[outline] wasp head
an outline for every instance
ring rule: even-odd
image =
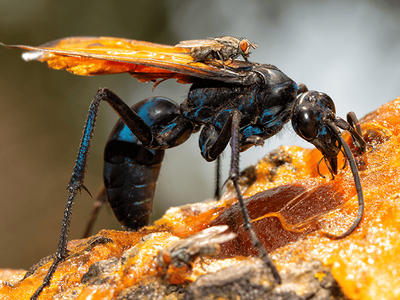
[[[313,91],[308,91],[299,95],[296,100],[292,112],[292,124],[295,131],[300,137],[313,144],[317,149],[321,151],[326,160],[329,164],[330,169],[333,174],[337,174],[337,156],[341,148],[341,144],[337,135],[339,131],[333,129],[335,119],[336,119],[334,102],[329,96],[324,93]]]

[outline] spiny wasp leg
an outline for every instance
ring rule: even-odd
[[[275,266],[257,236],[251,224],[251,221],[238,183],[239,177],[239,157],[240,143],[239,126],[241,118],[241,113],[235,109],[232,113],[231,142],[231,163],[229,175],[229,179],[232,181],[237,194],[241,209],[243,220],[245,230],[249,233],[252,244],[259,252],[259,254],[263,260],[264,263],[271,271],[275,281],[277,284],[281,284],[282,280]]]
[[[73,205],[77,194],[82,189],[87,190],[83,183],[91,143],[95,127],[99,106],[101,101],[107,101],[123,120],[134,120],[126,125],[145,143],[151,143],[151,134],[150,130],[145,122],[128,106],[116,95],[108,89],[100,88],[94,97],[90,105],[81,140],[76,161],[73,169],[73,173],[67,189],[70,192],[64,212],[60,237],[58,246],[53,263],[49,269],[47,274],[41,286],[35,292],[30,300],[35,300],[40,294],[45,287],[49,286],[53,275],[56,270],[59,263],[65,259],[67,252],[67,244]]]

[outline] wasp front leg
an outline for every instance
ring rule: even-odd
[[[366,143],[362,136],[362,133],[360,124],[358,119],[355,113],[354,112],[350,112],[348,113],[347,114],[347,121],[350,126],[348,129],[352,136],[353,141],[362,153],[365,152],[366,147]],[[342,128],[342,129],[347,130],[347,129],[346,129]]]
[[[267,267],[271,270],[276,283],[281,284],[281,278],[276,268],[273,264],[268,254],[262,245],[254,231],[238,182],[239,178],[239,157],[241,149],[241,142],[242,138],[240,132],[240,123],[242,115],[240,111],[236,110],[232,110],[220,131],[217,130],[218,126],[210,125],[205,126],[202,131],[200,137],[200,144],[201,152],[204,158],[209,161],[216,159],[222,152],[230,140],[231,150],[231,160],[229,178],[232,181],[236,191],[241,208],[243,219],[244,227],[249,233],[253,246],[258,249],[259,253]],[[246,139],[249,143],[253,141],[253,145],[259,145],[259,139],[252,139],[256,136],[251,136],[250,139]]]

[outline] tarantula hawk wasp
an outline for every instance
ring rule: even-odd
[[[202,156],[208,161],[215,161],[230,142],[231,162],[229,178],[233,183],[241,207],[245,228],[249,233],[252,243],[258,250],[266,265],[271,271],[276,283],[281,283],[280,275],[253,230],[238,183],[239,173],[239,153],[253,146],[262,145],[264,140],[276,134],[291,119],[294,130],[303,138],[317,147],[322,153],[333,174],[337,173],[337,156],[342,147],[353,173],[359,204],[358,214],[352,226],[340,236],[326,234],[329,238],[338,239],[347,236],[358,226],[363,214],[363,194],[359,175],[352,153],[340,133],[339,128],[350,132],[357,147],[364,152],[365,144],[353,113],[348,115],[348,122],[335,115],[335,108],[332,99],[324,93],[308,90],[305,85],[297,84],[275,66],[235,60],[227,61],[223,68],[197,61],[190,54],[190,49],[125,39],[104,37],[72,37],[47,43],[39,47],[2,45],[6,47],[30,50],[22,55],[24,59],[46,62],[50,68],[64,69],[72,73],[84,76],[120,73],[128,73],[142,82],[152,81],[157,84],[161,80],[173,78],[180,83],[191,83],[187,98],[180,105],[169,99],[162,97],[149,98],[130,107],[114,93],[105,88],[99,88],[91,103],[72,176],[68,186],[69,194],[65,210],[59,244],[54,261],[42,283],[31,299],[36,299],[44,288],[49,284],[57,266],[65,257],[72,206],[78,191],[85,189],[83,182],[89,150],[100,102],[107,101],[120,117],[110,136],[105,149],[104,179],[108,200],[116,216],[125,228],[135,230],[148,224],[156,182],[165,150],[182,144],[193,133],[200,131],[199,144]]]

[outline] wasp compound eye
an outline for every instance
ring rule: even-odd
[[[305,107],[300,107],[296,115],[295,116],[297,117],[292,119],[293,126],[298,134],[303,138],[306,140],[312,140],[318,135],[317,120],[315,115],[309,108]]]
[[[336,112],[335,106],[333,101],[327,94],[320,92],[318,92],[315,96],[315,100],[313,101],[317,101],[317,105],[321,107],[323,109],[327,111],[329,111],[335,114]]]
[[[297,98],[295,104],[293,108],[292,120],[292,124],[294,129],[299,136],[308,141],[314,140],[318,133],[318,126],[317,117],[314,110],[313,105],[310,105],[310,102],[307,96],[308,92],[304,93]]]

